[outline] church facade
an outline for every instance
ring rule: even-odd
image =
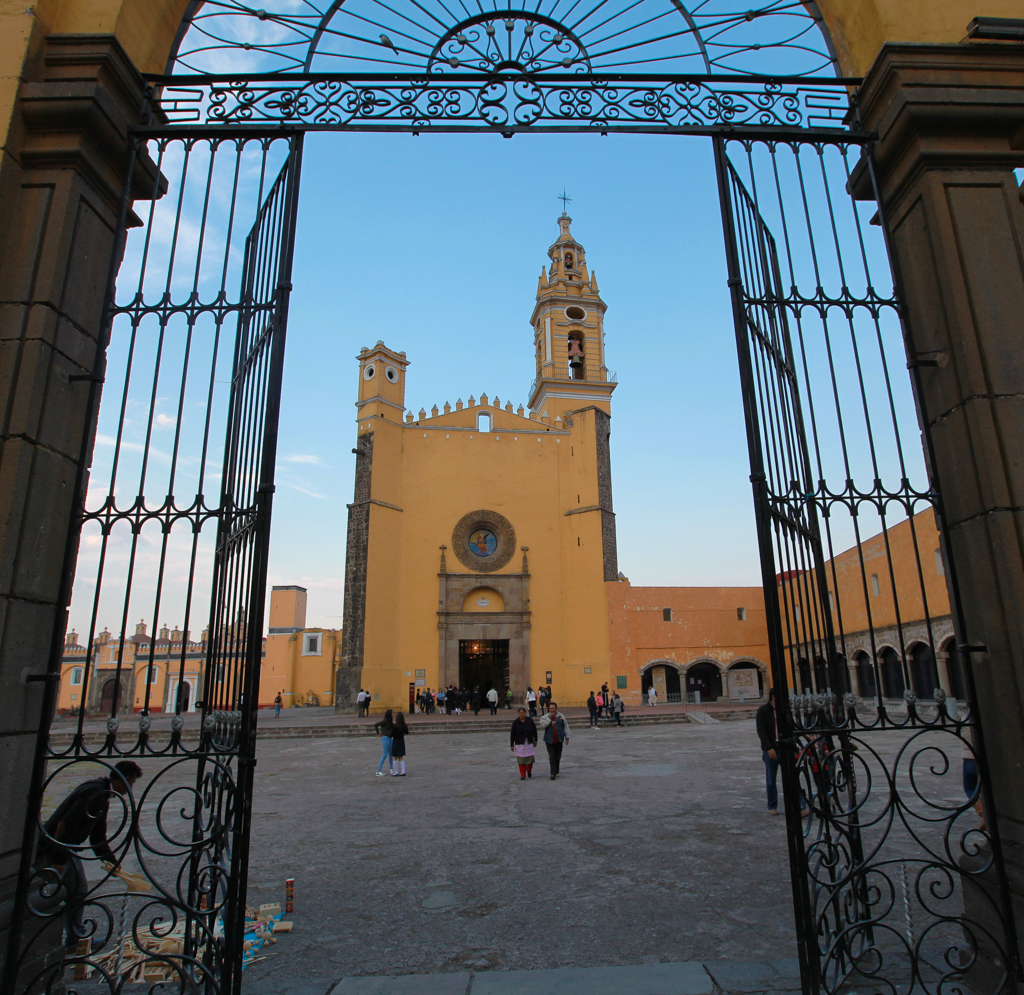
[[[527,409],[484,395],[415,414],[405,412],[406,355],[380,342],[359,352],[355,489],[348,517],[342,659],[336,674],[336,708],[348,711],[360,686],[372,693],[375,707],[404,705],[417,687],[496,685],[521,699],[527,688],[550,683],[562,701],[582,703],[590,689],[612,680],[606,584],[618,578],[610,460],[611,399],[616,385],[609,377],[604,350],[604,303],[565,213],[540,278],[532,318],[536,371]]]

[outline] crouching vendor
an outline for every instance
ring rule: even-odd
[[[107,816],[112,794],[126,796],[143,772],[137,763],[129,759],[116,763],[108,775],[83,782],[66,797],[44,824],[35,862],[36,870],[50,869],[58,874],[57,883],[65,889],[66,914],[65,925],[66,930],[65,945],[72,949],[87,935],[84,920],[84,909],[88,895],[88,881],[82,861],[78,854],[87,840],[96,857],[111,864],[116,869],[119,863],[107,840]]]

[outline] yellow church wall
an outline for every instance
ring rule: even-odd
[[[607,647],[600,522],[598,514],[564,515],[581,502],[596,504],[596,484],[587,480],[588,451],[593,449],[593,419],[586,411],[574,415],[574,429],[558,431],[505,410],[480,404],[397,427],[376,421],[373,446],[372,498],[402,507],[402,511],[372,504],[367,575],[363,685],[373,696],[373,710],[405,706],[414,672],[424,669],[426,686],[436,688],[440,681],[437,577],[443,544],[449,573],[469,573],[452,552],[452,531],[464,514],[483,508],[503,514],[515,528],[517,546],[528,546],[531,609],[529,685],[538,687],[552,670],[554,693],[568,703],[585,701],[583,666],[607,674]],[[523,553],[518,549],[508,564],[494,575],[520,573]],[[492,432],[478,432],[475,416],[485,409],[493,418]]]

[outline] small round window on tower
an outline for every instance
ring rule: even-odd
[[[364,379],[371,380],[375,376],[376,370],[375,364],[371,363],[366,365],[363,372]]]
[[[393,366],[387,366],[385,370],[385,377],[391,384],[397,383],[399,376],[398,372]]]
[[[573,320],[581,320],[585,318],[586,312],[581,308],[573,306],[566,309],[566,313],[567,317]]]

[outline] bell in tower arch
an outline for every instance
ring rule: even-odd
[[[568,339],[568,355],[569,365],[573,379],[584,379],[585,373],[585,355],[582,339],[571,335]]]

